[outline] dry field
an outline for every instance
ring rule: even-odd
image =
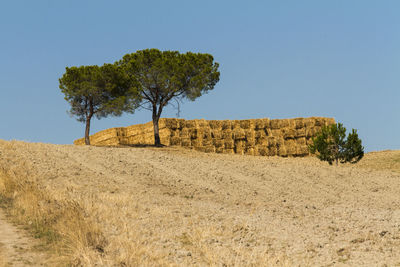
[[[73,146],[0,141],[0,191],[7,213],[18,222],[27,226],[34,235],[41,238],[53,256],[45,262],[50,266],[58,265],[91,266],[189,266],[343,266],[400,266],[400,151],[369,153],[358,165],[330,166],[313,158],[294,158],[262,157],[203,153],[177,148],[122,148]]]

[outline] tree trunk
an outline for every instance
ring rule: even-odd
[[[90,125],[91,117],[87,117],[86,120],[85,138],[85,145],[90,145],[90,140],[89,136],[90,130]]]
[[[153,119],[153,123],[154,133],[155,146],[160,147],[161,145],[161,143],[159,133],[159,118],[155,118],[157,119]]]

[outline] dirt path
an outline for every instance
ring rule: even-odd
[[[45,257],[42,253],[38,252],[34,252],[32,249],[37,242],[28,236],[23,230],[19,229],[7,221],[4,212],[0,208],[0,267],[7,266],[44,266]]]

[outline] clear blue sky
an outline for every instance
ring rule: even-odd
[[[211,53],[220,64],[221,78],[213,91],[194,102],[184,102],[180,118],[188,119],[210,119],[284,118],[317,116],[333,117],[350,129],[356,127],[367,151],[390,149],[400,149],[400,1],[339,0],[335,1],[221,1],[134,1],[70,0],[66,1],[42,0],[0,1],[0,138],[63,144],[71,143],[84,135],[84,126],[66,113],[69,107],[58,87],[58,81],[67,66],[74,66],[113,63],[125,54],[148,48]],[[130,115],[92,121],[92,133],[107,128],[147,122],[151,120],[151,114],[145,110]],[[169,108],[163,113],[163,117],[176,117],[175,109]]]

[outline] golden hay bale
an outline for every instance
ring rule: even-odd
[[[233,149],[235,145],[235,144],[233,139],[224,139],[224,144],[226,149]]]
[[[245,139],[245,131],[243,129],[239,128],[235,128],[233,131],[233,139],[238,140]]]
[[[266,138],[267,140],[267,144],[269,147],[276,146],[277,144],[277,139],[275,137],[271,136],[270,136]],[[282,141],[283,143],[283,138]]]
[[[295,129],[291,128],[286,128],[282,129],[283,138],[286,139],[294,139],[296,133]]]
[[[295,133],[295,138],[301,138],[306,136],[306,128],[299,128],[301,129],[297,129]]]
[[[213,141],[210,137],[209,139],[203,139],[202,142],[202,146],[209,146],[213,145]]]
[[[282,129],[271,129],[271,136],[280,137],[282,137],[283,139],[283,134]]]
[[[276,146],[272,146],[274,147],[269,147],[268,150],[268,156],[276,156],[278,155],[278,151]]]
[[[210,139],[212,138],[211,129],[209,128],[201,128],[202,134],[202,138],[205,139]]]
[[[273,129],[277,129],[281,128],[280,124],[280,120],[276,119],[274,119],[270,121],[270,128]]]
[[[184,128],[179,132],[179,136],[182,138],[190,138],[191,134],[188,128]]]
[[[305,126],[304,119],[302,118],[298,118],[294,120],[295,124],[295,128],[298,129],[304,128]]]
[[[245,130],[245,137],[247,140],[254,139],[255,139],[255,130],[253,129],[249,129]]]
[[[231,139],[233,136],[232,130],[230,129],[225,129],[227,130],[223,130],[222,133],[222,138],[225,139]]]
[[[296,140],[296,144],[301,145],[306,145],[306,138],[304,137],[300,137],[302,138],[297,138]]]
[[[182,139],[180,137],[176,136],[172,137],[170,139],[170,145],[175,146],[180,146],[181,144]]]
[[[283,146],[279,146],[277,149],[277,155],[284,157],[287,157],[288,155],[286,148]]]
[[[195,120],[186,120],[184,123],[184,127],[187,128],[193,128],[197,127],[197,121]]]
[[[257,141],[256,140],[256,145],[267,146],[268,146],[268,141],[267,137],[264,137],[256,139]]]
[[[240,120],[239,122],[240,128],[245,129],[254,129],[254,126],[252,121],[250,120]]]
[[[269,151],[268,146],[262,145],[258,145],[255,147],[257,152],[256,153],[257,155],[266,156],[267,156]]]
[[[240,120],[232,120],[231,123],[232,129],[239,128],[240,128]]]
[[[256,142],[256,139],[254,138],[249,138],[247,139],[246,137],[245,145],[246,143],[246,147],[250,147],[255,146]]]
[[[223,131],[224,130],[232,129],[232,121],[228,120],[223,120],[225,121],[221,121],[221,125]]]
[[[256,139],[263,138],[265,138],[267,135],[264,129],[260,130],[257,130],[254,132],[255,136]]]
[[[250,147],[246,148],[246,149],[244,153],[246,155],[250,155],[254,156],[256,152],[255,153],[255,148],[253,147]]]
[[[165,124],[166,128],[172,129],[175,130],[179,128],[179,120],[175,118],[168,118],[166,119],[165,120]]]
[[[221,129],[222,127],[222,121],[218,120],[211,120],[210,122],[209,120],[209,125],[211,129]]]
[[[256,119],[254,122],[255,130],[260,130],[265,128],[265,124],[263,119]]]
[[[223,137],[222,131],[217,129],[213,129],[212,131],[211,129],[211,137],[214,139],[222,139]]]
[[[317,132],[315,128],[306,128],[306,130],[305,134],[306,138],[310,138],[314,137]]]
[[[245,151],[246,150],[242,147],[235,147],[234,151],[235,151],[236,154],[243,155]]]
[[[218,153],[224,153],[224,148],[222,147],[216,147],[215,152]]]
[[[191,141],[193,147],[197,148],[198,147],[202,147],[202,140],[196,139],[192,139],[192,143]]]
[[[233,149],[225,148],[223,153],[226,154],[234,154],[235,152],[233,148],[231,148]]]
[[[298,145],[296,148],[296,156],[305,156],[309,155],[309,151],[308,146],[304,145]]]
[[[213,139],[213,143],[215,147],[220,148],[220,147],[224,147],[225,142],[223,141],[225,140],[217,139]]]
[[[191,145],[191,139],[189,138],[181,138],[181,146],[188,147],[192,146]]]

